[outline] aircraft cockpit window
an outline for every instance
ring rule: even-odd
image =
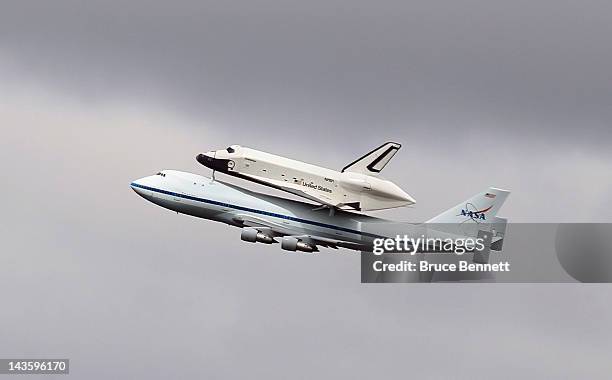
[[[165,174],[161,172],[159,172],[155,175],[158,175],[164,177],[165,177]]]
[[[229,147],[226,149],[228,153],[234,153],[235,151],[235,149],[230,146],[231,147]]]

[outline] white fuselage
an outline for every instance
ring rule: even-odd
[[[255,192],[198,175],[174,170],[165,170],[155,175],[142,178],[131,182],[132,189],[145,199],[170,210],[243,228],[242,240],[272,243],[274,238],[281,238],[281,248],[294,251],[296,242],[304,243],[302,251],[315,251],[318,245],[336,248],[341,247],[362,251],[370,251],[376,238],[394,238],[401,235],[428,238],[475,238],[482,232],[493,231],[494,241],[503,240],[506,220],[495,216],[508,195],[508,191],[491,187],[422,224],[390,221],[352,212],[337,210],[333,213],[319,206]],[[258,238],[252,233],[265,235]]]
[[[350,171],[342,172],[245,147],[235,145],[226,149],[208,152],[198,156],[198,161],[211,169],[286,191],[319,203],[342,209],[368,211],[413,205],[416,201],[393,182],[374,176]]]
[[[142,197],[162,207],[181,213],[241,227],[235,220],[247,217],[261,219],[299,234],[318,236],[369,245],[378,234],[363,231],[362,224],[384,222],[384,220],[350,212],[338,211],[331,216],[328,209],[322,209],[316,205],[281,198],[254,192],[198,175],[174,170],[165,170],[155,175],[142,178],[131,183],[132,189]]]

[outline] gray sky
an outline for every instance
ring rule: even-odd
[[[607,286],[537,285],[399,285],[367,286],[359,284],[359,257],[346,252],[306,256],[281,254],[278,248],[240,242],[239,230],[172,213],[145,202],[129,190],[129,182],[165,167],[208,174],[193,158],[199,152],[237,143],[337,168],[384,141],[393,139],[405,145],[384,173],[417,199],[416,208],[385,212],[380,215],[415,221],[424,220],[492,184],[513,191],[501,214],[515,221],[612,221],[611,175],[612,68],[612,7],[606,2],[518,1],[375,2],[173,2],[16,2],[3,4],[0,14],[0,98],[3,217],[0,263],[0,295],[6,304],[0,313],[0,357],[43,356],[71,357],[71,374],[77,378],[165,378],[170,377],[249,378],[371,378],[375,376],[473,377],[605,377],[612,369],[608,359],[612,338],[606,323],[612,316]],[[116,362],[116,368],[99,369],[102,360]]]

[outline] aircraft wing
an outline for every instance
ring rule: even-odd
[[[368,249],[364,245],[352,242],[345,241],[336,239],[332,239],[318,236],[308,235],[290,235],[302,241],[309,241],[316,245],[336,249],[339,247],[355,250],[361,251]]]
[[[366,249],[364,245],[353,242],[313,235],[309,235],[288,226],[250,215],[239,214],[232,217],[235,223],[243,228],[253,228],[277,241],[275,238],[290,237],[297,239],[302,242],[309,244],[314,247],[321,246],[336,249],[339,247],[360,251]]]
[[[348,198],[344,197],[343,201],[341,202],[314,189],[309,187],[290,182],[280,181],[258,176],[241,174],[240,178],[249,180],[253,182],[267,186],[299,196],[325,206],[331,207],[343,210],[355,211],[360,211],[359,203],[361,198],[354,195]]]
[[[243,214],[238,214],[232,218],[234,222],[242,228],[247,227],[251,227],[260,230],[260,232],[271,232],[270,235],[271,237],[275,237],[291,235],[294,231],[287,227],[279,223],[275,223],[265,219]]]
[[[342,204],[329,197],[319,193],[321,192],[300,185],[296,183],[276,180],[264,177],[253,175],[241,174],[240,177],[256,183],[275,188],[279,190],[285,191],[310,200],[323,205],[335,207],[341,207]]]

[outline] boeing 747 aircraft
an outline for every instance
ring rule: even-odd
[[[375,238],[390,238],[409,232],[416,234],[427,234],[427,226],[440,225],[454,226],[449,233],[462,236],[474,236],[487,225],[506,223],[504,219],[495,216],[507,197],[508,191],[490,188],[421,225],[394,222],[361,214],[339,210],[334,216],[315,205],[258,193],[202,176],[174,170],[164,170],[154,175],[139,179],[131,183],[131,188],[146,200],[173,211],[242,228],[241,240],[268,244],[281,242],[281,249],[292,251],[315,252],[319,247],[342,248],[370,252]]]

